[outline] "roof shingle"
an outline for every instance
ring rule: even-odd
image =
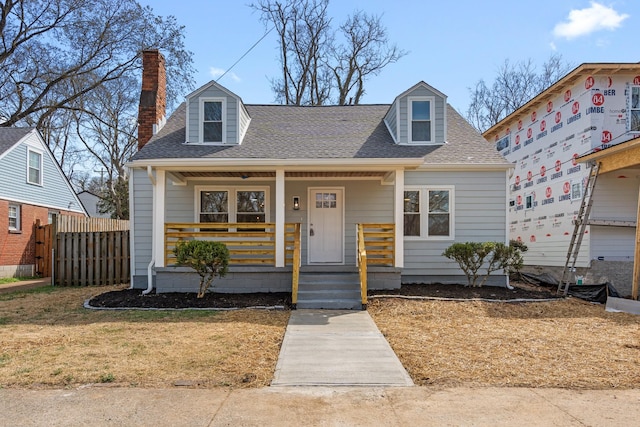
[[[442,145],[403,145],[395,144],[383,120],[391,105],[320,106],[308,107],[277,105],[245,105],[251,118],[251,122],[241,145],[209,145],[185,144],[185,102],[171,116],[164,127],[131,160],[210,158],[247,159],[399,159],[423,158],[427,164],[505,164],[505,159],[449,105],[447,113],[447,143]]]

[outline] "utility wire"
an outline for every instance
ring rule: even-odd
[[[269,34],[272,32],[275,27],[275,25],[274,25],[257,41],[229,68],[219,77],[215,81],[217,82],[222,78],[230,71],[248,54]]]

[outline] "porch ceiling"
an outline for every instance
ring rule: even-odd
[[[384,171],[296,171],[286,171],[284,177],[293,178],[344,177],[377,177],[382,178],[388,173]],[[245,172],[223,171],[192,171],[179,173],[185,178],[199,178],[203,177],[230,178],[240,178],[244,179],[251,178],[275,178],[276,174],[275,171],[261,171]]]

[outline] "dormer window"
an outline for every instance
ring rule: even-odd
[[[225,129],[224,122],[226,111],[225,99],[221,98],[202,98],[200,111],[201,115],[201,121],[200,141],[203,143],[225,143]]]
[[[408,116],[410,121],[409,126],[409,142],[414,143],[429,143],[434,141],[433,111],[434,103],[434,97],[408,97]]]

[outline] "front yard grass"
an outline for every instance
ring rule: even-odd
[[[185,311],[94,311],[83,308],[84,301],[97,294],[123,287],[61,288],[46,287],[34,290],[0,295],[0,387],[36,388],[41,387],[73,387],[90,383],[109,383],[124,386],[149,387],[173,387],[176,383],[196,387],[259,387],[268,385],[272,378],[289,315],[287,311],[242,310],[223,312],[189,310]]]
[[[423,301],[392,299],[372,299],[368,306],[368,311],[400,359],[414,381],[417,385],[552,387],[579,389],[640,388],[640,317],[631,314],[606,312],[603,306],[589,303],[575,298],[565,300],[537,303],[499,303],[483,302]]]
[[[264,387],[271,382],[290,312],[286,311],[243,310],[223,312],[190,310],[184,311],[86,310],[82,303],[94,295],[123,287],[43,288],[0,295],[0,388],[74,387],[98,383],[137,387],[173,387],[177,384],[194,387]],[[640,317],[624,313],[607,313],[602,306],[575,299],[536,303],[508,303],[429,301],[371,298],[367,309],[417,385],[490,387],[494,386],[555,387],[577,389],[640,388]]]

